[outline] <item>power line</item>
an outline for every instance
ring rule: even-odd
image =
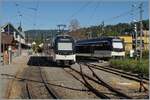
[[[123,13],[120,14],[116,16],[114,16],[110,18],[105,19],[102,21],[109,22],[107,21],[112,21],[119,18],[124,17],[130,14],[132,13],[130,12],[137,11],[137,8],[133,8],[135,9],[132,9]]]
[[[15,2],[15,6],[17,8],[17,15],[19,20],[20,19],[21,21],[22,17],[24,17],[25,18],[25,16],[29,18],[32,19],[33,22],[33,26],[36,26],[36,18],[37,18],[38,5],[39,6],[38,0],[37,0],[36,7],[27,7],[23,5],[21,5]],[[34,13],[31,13],[35,15],[29,15],[27,16],[27,14],[23,14],[21,11],[23,10],[20,10],[20,8],[24,8],[30,10],[30,11],[34,11]],[[25,12],[25,11],[24,12]],[[33,19],[32,18],[33,18]]]
[[[94,16],[97,8],[99,7],[100,2],[96,3],[96,5],[93,11],[93,12],[89,18],[89,21],[88,23],[89,25]]]
[[[131,7],[132,7],[131,10],[131,14],[130,12],[131,16],[131,22],[135,21],[136,19],[135,20],[136,16],[136,12],[135,14],[134,9],[135,8],[137,7],[137,3],[133,3]]]
[[[74,13],[67,19],[67,23],[69,21],[79,13],[88,6],[91,2],[92,1],[89,1],[82,6]]]
[[[19,8],[19,4],[15,2],[15,6],[17,10],[17,14],[18,18],[20,21],[21,23],[22,15],[22,14]]]
[[[37,30],[37,12],[39,8],[39,1],[37,0],[36,7],[33,9],[31,10],[35,11],[34,16],[33,20],[34,19],[33,25],[34,29],[34,31],[36,27]],[[38,35],[36,33],[38,32],[35,31],[35,34]]]

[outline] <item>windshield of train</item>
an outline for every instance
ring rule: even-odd
[[[113,39],[113,43],[112,44],[113,48],[119,49],[123,49],[123,44],[121,40],[119,39]]]
[[[122,42],[113,42],[113,48],[122,49],[123,47],[123,46]]]
[[[58,43],[58,50],[65,50],[70,51],[74,48],[72,48],[72,43]]]

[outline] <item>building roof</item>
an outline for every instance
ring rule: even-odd
[[[2,26],[1,27],[1,32],[5,32],[4,28],[5,29],[9,24],[12,28],[13,26],[13,28],[20,36],[24,38],[24,37],[23,33],[25,32],[21,32],[10,23],[9,22],[7,23]]]

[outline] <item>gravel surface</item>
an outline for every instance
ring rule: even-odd
[[[18,94],[20,89],[20,86],[19,88],[17,83],[17,86],[14,80],[14,77],[12,77],[9,75],[15,76],[17,73],[19,76],[19,72],[20,74],[22,70],[28,66],[26,64],[28,60],[28,56],[24,53],[22,53],[24,54],[19,57],[14,58],[12,64],[8,65],[5,65],[0,67],[1,73],[1,82],[0,87],[1,85],[1,90],[0,92],[1,96],[0,98],[8,98],[8,97],[13,95],[11,94],[15,94],[17,95],[13,98],[18,98]],[[9,91],[12,90],[12,92]]]
[[[41,61],[39,56],[36,57],[32,56],[33,57],[32,62],[33,66],[29,66],[27,65],[29,58],[26,54],[25,52],[23,55],[14,59],[12,64],[8,66],[6,66],[0,67],[1,69],[1,98],[22,99],[28,99],[26,88],[26,82],[27,82],[31,93],[35,100],[36,99],[50,99],[49,93],[45,91],[47,91],[42,83],[40,83],[41,81],[39,72],[38,67],[42,67],[41,68],[43,74],[45,73],[48,84],[48,86],[52,88],[59,96],[60,98],[65,99],[100,99],[95,94],[88,90],[89,89],[83,85],[81,81],[83,81],[82,77],[68,67],[62,66],[57,66],[51,62],[50,63],[48,59],[43,56],[42,55]],[[98,76],[110,85],[119,90],[120,91],[124,92],[129,95],[135,98],[142,98],[140,99],[146,98],[147,93],[141,92],[140,94],[138,91],[139,87],[139,83],[122,77],[117,75],[113,74],[100,70],[93,69]],[[96,83],[87,79],[88,82],[95,88],[101,92],[112,98],[117,99],[119,99],[118,98],[115,93],[109,91],[107,88],[103,87]],[[88,75],[93,76],[91,72],[88,68],[87,66],[82,66],[83,70],[83,72],[87,74]],[[75,64],[70,67],[72,68],[80,71],[80,68],[78,64]],[[103,66],[107,65],[107,62],[100,62],[96,64],[98,64]],[[15,74],[18,77],[14,79]],[[78,80],[75,78],[77,76]],[[33,80],[37,82],[30,81]],[[148,88],[148,84],[146,87]]]
[[[24,86],[22,90],[22,94],[25,98],[24,99],[28,97],[26,86],[27,84],[28,86],[29,92],[31,96],[32,99],[52,99],[52,98],[49,94],[44,85],[42,79],[39,68],[37,67],[39,66],[28,66],[30,67],[26,68],[22,74],[25,79],[26,79],[24,83]]]
[[[141,92],[138,92],[139,87],[139,83],[128,79],[122,77],[117,75],[113,74],[103,71],[94,69],[95,72],[99,77],[112,86],[117,89],[135,98],[145,98],[148,94],[148,92],[144,93],[144,92],[139,93]],[[92,76],[92,74],[90,70],[89,70],[87,66],[82,66],[84,73],[85,73]],[[75,64],[77,65],[75,65],[71,67],[77,70],[80,70],[79,67],[80,69],[79,65]],[[102,62],[100,63],[98,64],[100,65],[104,65],[108,63],[104,62],[104,63]],[[148,89],[148,85],[144,85],[147,87]]]
[[[41,68],[46,72],[47,79],[49,83],[54,84],[49,86],[52,86],[54,90],[58,93],[58,96],[59,94],[61,98],[66,99],[88,99],[97,98],[94,94],[88,91],[81,91],[84,90],[88,90],[85,86],[73,77],[63,70],[63,68],[60,67],[45,67]],[[67,69],[68,68],[64,68],[66,71]],[[54,86],[54,85],[58,85],[59,86]]]

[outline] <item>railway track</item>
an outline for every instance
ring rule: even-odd
[[[26,81],[26,86],[27,94],[30,99],[33,98],[35,98],[35,95],[34,97],[32,94],[33,90],[32,92],[33,87],[37,87],[40,89],[37,89],[37,91],[35,91],[35,94],[34,95],[39,91],[43,92],[41,93],[45,92],[46,94],[43,95],[48,95],[43,98],[50,99],[60,99],[60,95],[59,97],[58,94],[47,84],[51,84],[49,83],[48,82],[44,71],[42,71],[41,66],[41,62],[43,61],[42,59],[38,59],[38,60],[33,58],[32,60],[31,58],[31,61],[29,65],[29,67],[30,68],[32,69],[30,70],[29,68],[30,76],[28,73],[27,78],[31,78],[29,77],[33,76],[33,79],[39,81],[38,83],[36,82]],[[40,97],[40,95],[37,95],[38,100]],[[30,65],[33,65],[36,64],[36,66],[30,66]],[[42,86],[42,90],[41,88]]]
[[[94,64],[87,63],[85,64],[95,69],[101,70],[107,72],[118,75],[125,78],[139,82],[141,82],[141,79],[139,75],[134,74],[130,73],[120,70],[113,68],[110,66],[111,67],[106,66],[102,66]],[[145,77],[142,78],[143,83],[149,84],[149,79]]]
[[[82,65],[80,65],[80,70],[77,70],[73,68],[70,68],[70,69],[78,74],[82,79],[83,80],[79,79],[76,75],[75,77],[75,73],[74,76],[71,72],[67,72],[69,73],[74,77],[81,82],[92,92],[97,96],[100,98],[107,99],[108,99],[112,98],[112,94],[113,96],[113,98],[121,99],[123,98],[124,99],[129,99],[133,98],[129,96],[124,93],[121,92],[109,85],[105,82],[103,81],[105,80],[100,79],[90,67],[89,68],[94,76],[94,77],[84,73],[82,67]],[[92,84],[90,83],[93,83],[93,81],[95,85],[96,84],[101,87],[103,87],[107,89],[107,93],[109,90],[109,94],[103,92],[99,89],[98,89]],[[111,95],[111,96],[109,95],[110,93]]]
[[[13,89],[13,84],[15,83],[17,75],[18,77],[20,73],[20,71],[17,71],[15,75],[3,74],[1,74],[1,75],[11,79],[8,84],[7,90],[5,94],[5,96],[8,100],[10,98],[12,89]]]
[[[87,91],[90,91],[96,95],[97,97],[106,99],[110,99],[110,98],[101,92],[96,89],[87,82],[85,78],[84,81],[79,78],[75,75],[69,71],[65,70],[65,72],[66,72],[72,76],[77,80],[83,84],[87,89]]]
[[[96,72],[103,69],[103,71],[105,71],[104,68],[102,68],[93,64],[85,63],[79,64],[81,65],[77,68],[69,67],[66,68],[70,70],[65,70],[65,68],[63,68],[65,71],[66,72],[73,76],[76,80],[80,81],[86,88],[84,92],[89,91],[86,93],[90,93],[89,92],[95,95],[96,95],[96,97],[104,99],[132,99],[131,95],[129,95],[123,91],[119,91],[121,90],[115,88],[103,80],[100,76],[100,75],[98,76]],[[57,85],[49,83],[49,81],[47,81],[47,78],[45,73],[43,69],[42,71],[41,65],[38,63],[37,62],[43,63],[45,63],[39,60],[40,61],[31,62],[34,63],[36,62],[38,64],[35,66],[30,66],[24,71],[24,75],[20,76],[15,76],[16,79],[18,79],[18,81],[22,81],[24,84],[23,92],[24,98],[29,99],[37,99],[35,98],[42,99],[60,99],[60,97],[57,93],[51,86],[52,85]],[[40,96],[46,92],[46,96]],[[88,68],[88,73],[84,70],[87,70]],[[40,95],[40,90],[42,94]],[[45,90],[41,90],[41,88],[43,89]],[[82,90],[83,89],[79,90],[82,91]],[[108,70],[107,72],[109,72]],[[119,76],[121,76],[120,74]],[[14,77],[13,75],[12,77]],[[66,88],[65,86],[64,88]],[[115,71],[114,72],[115,74]]]
[[[120,96],[122,96],[128,99],[129,99],[133,98],[129,96],[124,93],[119,91],[111,86],[112,85],[107,84],[104,80],[99,77],[90,66],[87,65],[88,67],[91,71],[94,77],[96,77],[97,80],[101,82],[101,84],[102,84],[108,88],[110,90],[116,93]]]
[[[40,67],[39,66],[40,74],[42,79],[42,83],[43,82],[45,87],[50,95],[51,95],[53,99],[60,99],[60,95],[59,97],[58,94],[49,86],[48,86],[47,82],[48,84],[47,80],[46,75],[45,76],[43,71],[43,74]]]
[[[27,82],[26,81],[25,86],[27,94],[27,97],[28,99],[32,99],[33,98],[30,92],[29,86]]]
[[[46,76],[45,77],[44,72],[42,72],[40,66],[38,69],[39,73],[40,72],[38,76],[38,78],[37,80],[37,75],[33,74],[35,75],[34,77],[30,74],[33,73],[34,73],[32,69],[26,69],[24,70],[24,74],[20,75],[18,75],[18,72],[16,75],[2,74],[3,75],[7,77],[9,77],[13,78],[11,84],[12,84],[10,88],[9,86],[9,88],[6,95],[8,95],[5,97],[10,98],[12,97],[10,96],[11,94],[14,82],[18,82],[18,84],[21,84],[22,90],[21,92],[20,90],[20,95],[17,96],[19,96],[23,99],[32,99],[39,98],[37,99],[42,98],[46,98],[41,96],[43,94],[39,95],[36,95],[36,92],[40,92],[40,90],[41,86],[44,90],[45,88],[44,92],[48,92],[48,96],[47,94],[46,99],[60,99],[60,96],[56,95],[58,94],[48,85],[55,85],[53,84],[52,84],[48,82],[47,83]],[[34,66],[29,66],[32,67],[36,67]],[[39,75],[40,75],[42,76],[39,77]],[[37,91],[34,90],[36,89]],[[36,79],[35,77],[36,75]],[[37,71],[37,68],[36,69]]]
[[[47,81],[45,75],[43,75],[42,71],[41,73],[41,69],[40,67],[38,68],[39,72],[40,75],[38,75],[40,79],[38,81],[37,78],[35,82],[33,81],[28,80],[28,77],[25,81],[25,88],[23,88],[27,90],[24,90],[27,92],[25,93],[24,91],[25,98],[31,99],[40,98],[54,99],[58,99],[60,98],[50,86],[49,86]]]

